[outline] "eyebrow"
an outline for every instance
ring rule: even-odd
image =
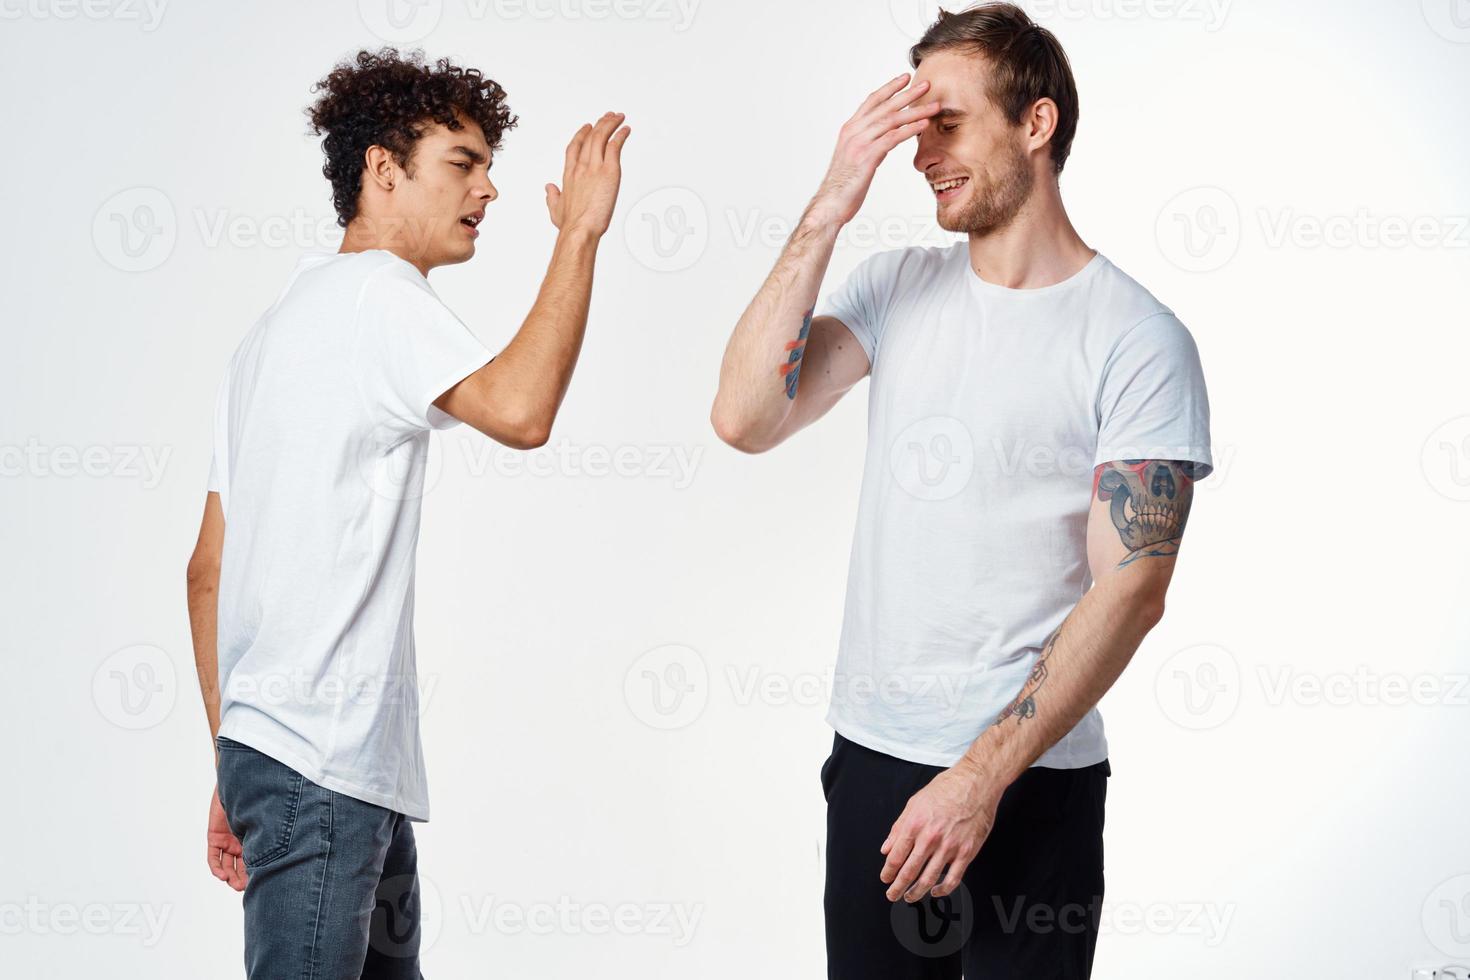
[[[954,119],[964,117],[967,113],[959,109],[946,107],[941,109],[935,116],[936,119]]]
[[[489,160],[488,156],[468,147],[458,145],[451,148],[450,152],[462,154],[475,164],[488,164]]]

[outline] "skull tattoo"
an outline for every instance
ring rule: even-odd
[[[1111,501],[1110,517],[1130,555],[1122,564],[1147,555],[1168,555],[1176,553],[1190,509],[1196,464],[1186,461],[1152,460],[1126,460],[1099,467],[1095,496],[1100,500]]]

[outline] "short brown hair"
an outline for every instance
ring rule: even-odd
[[[1051,32],[1033,22],[1025,11],[1009,2],[982,3],[957,13],[943,11],[908,54],[915,69],[926,56],[937,51],[957,49],[982,56],[993,66],[989,96],[1012,123],[1019,123],[1024,113],[1041,98],[1051,98],[1058,107],[1058,122],[1049,144],[1055,171],[1060,173],[1069,154],[1078,119],[1078,97],[1070,64],[1060,43]]]

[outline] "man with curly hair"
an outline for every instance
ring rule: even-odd
[[[343,241],[338,253],[307,254],[235,352],[216,397],[213,458],[203,519],[187,575],[195,658],[216,754],[217,780],[208,815],[208,861],[213,874],[244,894],[246,967],[249,977],[418,977],[419,898],[413,823],[429,819],[429,804],[419,734],[413,619],[415,554],[430,432],[463,422],[507,446],[525,449],[545,444],[584,340],[597,247],[609,224],[620,183],[620,151],[630,132],[617,112],[579,128],[566,150],[562,183],[546,185],[546,204],[558,233],[541,291],[518,333],[494,356],[437,297],[425,278],[432,268],[471,259],[486,207],[498,196],[488,170],[505,132],[515,124],[502,87],[476,70],[386,49],[360,53],[320,81],[309,118],[322,143]]]

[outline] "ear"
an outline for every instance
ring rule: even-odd
[[[1058,107],[1052,99],[1043,97],[1033,104],[1029,113],[1022,121],[1027,127],[1028,149],[1035,150],[1046,146],[1054,134],[1058,124]]]
[[[390,151],[380,145],[373,145],[367,149],[364,159],[364,180],[370,180],[382,191],[392,191],[401,173]]]

